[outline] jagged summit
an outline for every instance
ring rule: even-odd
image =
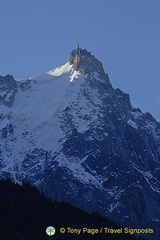
[[[108,76],[104,71],[102,63],[93,55],[88,51],[85,49],[79,48],[79,44],[77,44],[77,48],[70,53],[69,58],[69,63],[73,65],[72,68],[76,71],[77,71],[88,80],[90,81],[90,85],[94,87],[102,87],[103,90],[103,88],[109,92],[113,92],[113,89]]]
[[[77,44],[77,48],[71,51],[67,63],[61,66],[51,70],[41,75],[29,78],[29,80],[40,82],[54,81],[55,77],[60,77],[64,78],[64,76],[68,76],[70,82],[74,81],[81,76],[90,87],[98,89],[102,94],[106,93],[106,90],[109,94],[114,92],[114,90],[110,82],[108,75],[104,71],[102,63],[93,55],[88,51],[79,47],[79,44]]]
[[[104,70],[101,62],[95,58],[95,56],[90,53],[92,52],[90,52],[85,49],[79,48],[79,44],[77,45],[77,49],[73,50],[72,51],[69,56],[69,60],[70,64],[74,64],[73,65],[74,70],[79,71],[81,71],[83,74],[85,71],[82,71],[82,69],[83,67],[83,70],[86,70],[86,74],[88,72],[89,74],[89,70],[93,70],[93,69],[98,71],[99,72],[103,72],[104,74]],[[89,67],[90,69],[87,68]]]

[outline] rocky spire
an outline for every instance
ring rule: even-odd
[[[8,75],[4,76],[6,77],[0,76],[0,105],[3,104],[9,107],[11,107],[12,106],[15,99],[15,97],[17,90],[17,83],[14,79],[13,76],[8,74]]]
[[[79,50],[79,43],[77,43],[77,50]]]
[[[97,82],[97,83],[99,82],[99,84],[103,82],[104,82],[105,86],[104,87],[111,91],[113,90],[107,74],[105,74],[102,63],[93,55],[88,51],[79,47],[79,44],[77,44],[77,48],[71,52],[69,56],[69,61],[71,65],[72,63],[74,71],[79,71],[79,73],[89,80],[92,80],[92,84],[94,81],[95,83],[96,84],[97,79],[101,80]]]
[[[104,74],[104,70],[101,62],[97,59],[96,59],[94,55],[91,55],[91,52],[89,52],[85,49],[79,48],[79,44],[77,44],[77,48],[70,53],[69,58],[69,62],[74,65],[73,66],[74,70],[79,71],[81,71],[81,73],[95,71],[100,72]]]

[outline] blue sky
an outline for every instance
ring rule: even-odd
[[[109,75],[113,87],[118,88],[130,94],[131,102],[134,107],[139,107],[144,112],[150,112],[160,122],[160,75],[159,71],[160,53],[160,0],[0,0],[0,75],[12,74],[16,80],[41,74],[63,64],[67,61],[70,51],[76,47],[76,43],[79,42],[81,48],[85,48],[97,57],[103,64],[105,70]]]

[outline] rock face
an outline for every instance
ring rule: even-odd
[[[8,75],[7,75],[4,77],[0,76],[0,105],[3,104],[9,107],[12,107],[15,97],[15,95],[17,91],[17,84],[13,77],[14,76]]]
[[[140,109],[133,108],[128,94],[124,93],[119,89],[114,89],[104,71],[101,63],[86,50],[77,48],[70,53],[69,62],[63,66],[37,77],[17,82],[18,88],[12,108],[4,104],[1,115],[0,135],[1,139],[0,161],[1,167],[1,177],[10,177],[16,181],[28,180],[42,190],[48,196],[59,201],[66,201],[89,212],[95,211],[114,220],[124,226],[135,228],[154,228],[155,234],[146,236],[158,240],[160,225],[159,221],[160,217],[160,125],[149,113],[143,114]]]
[[[89,83],[91,87],[97,87],[99,90],[101,86],[102,87],[102,91],[112,92],[114,90],[113,89],[109,80],[109,78],[107,74],[105,74],[103,67],[101,62],[97,59],[89,52],[85,49],[82,49],[78,47],[75,51],[74,49],[70,54],[69,59],[70,64],[73,64],[73,68],[74,70],[79,72],[81,75],[85,77],[86,81],[88,80],[88,85]],[[98,82],[97,80],[98,78]]]

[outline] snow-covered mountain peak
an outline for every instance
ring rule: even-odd
[[[96,211],[130,227],[146,228],[151,227],[159,229],[160,223],[156,220],[160,218],[160,126],[150,114],[144,114],[138,109],[133,108],[128,94],[124,93],[119,89],[113,89],[108,76],[104,71],[101,62],[86,50],[78,47],[72,51],[66,64],[38,76],[16,82],[11,76],[0,77],[0,169],[0,177],[10,177],[16,181],[21,182],[25,179],[37,186],[48,196],[59,201],[65,201],[89,211]]]
[[[72,82],[81,76],[85,79],[85,81],[89,87],[98,89],[101,94],[105,93],[107,89],[108,94],[109,93],[113,93],[113,89],[108,76],[104,71],[102,64],[98,59],[96,59],[94,55],[93,55],[85,49],[84,49],[77,47],[78,48],[74,50],[70,53],[68,62],[67,63],[61,66],[51,70],[41,75],[36,76],[34,77],[30,77],[28,83],[36,82],[39,83],[45,83],[54,81],[58,82],[62,78],[66,78],[67,81]],[[26,87],[26,79],[20,81]]]

